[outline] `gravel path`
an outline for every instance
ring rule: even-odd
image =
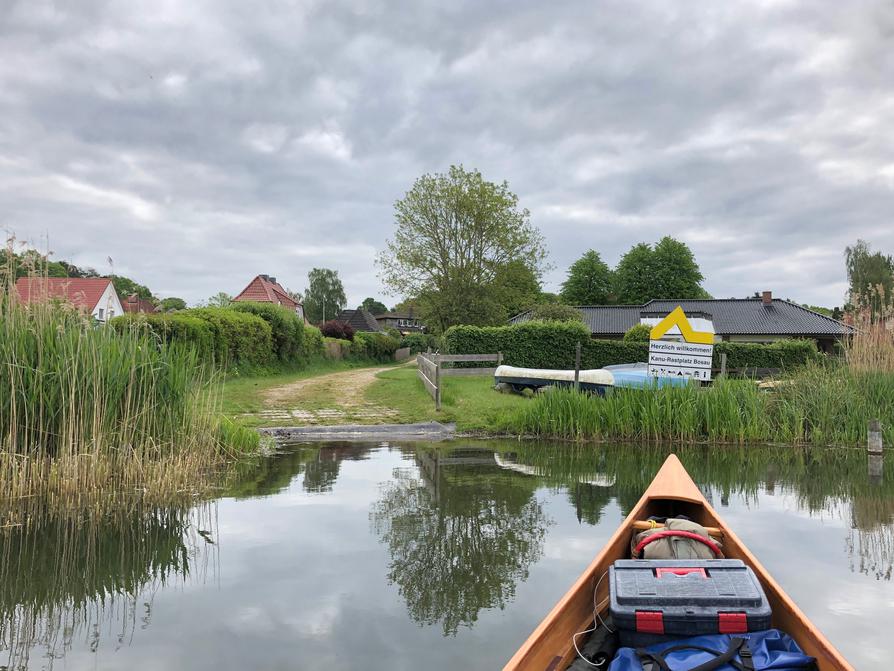
[[[386,370],[394,370],[394,366],[384,366],[343,371],[297,381],[266,390],[263,395],[265,409],[253,415],[275,424],[286,422],[294,425],[337,424],[355,420],[366,423],[372,420],[387,421],[399,413],[395,410],[370,403],[365,400],[365,391],[375,380],[376,374]]]

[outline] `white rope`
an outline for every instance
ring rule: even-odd
[[[607,571],[600,576],[593,593],[593,602],[594,624],[591,628],[573,634],[572,639],[573,646],[579,658],[589,665],[595,667],[602,665],[594,663],[585,658],[578,647],[577,638],[585,634],[591,633],[596,631],[600,625],[611,633],[615,633],[602,619],[598,611],[597,595],[600,586],[607,573]]]

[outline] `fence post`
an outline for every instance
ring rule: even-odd
[[[725,377],[727,372],[727,352],[720,352],[720,369],[721,367],[720,375]]]
[[[579,340],[576,345],[575,352],[575,362],[574,383],[574,387],[575,391],[579,391],[580,384],[579,383],[579,379],[581,360],[581,344]]]
[[[867,444],[868,453],[873,454],[882,454],[883,443],[882,442],[882,435],[880,427],[880,423],[878,419],[870,420],[868,427]]]
[[[497,367],[501,366],[503,361],[503,356],[501,350],[499,353],[498,351],[497,363]]]
[[[441,375],[441,361],[439,355],[433,355],[436,364],[435,373],[435,397],[436,411],[440,411],[441,407],[441,385],[440,381]]]

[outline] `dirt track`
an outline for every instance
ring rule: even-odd
[[[377,373],[394,368],[391,366],[343,371],[297,381],[269,389],[263,392],[264,409],[254,415],[267,424],[289,425],[324,424],[341,424],[351,422],[370,423],[385,422],[399,414],[395,410],[370,403],[365,400],[365,391],[375,380]]]

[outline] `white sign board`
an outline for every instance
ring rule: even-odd
[[[711,371],[714,345],[662,340],[650,340],[648,367],[648,373],[653,376],[674,377],[688,377],[703,381],[711,381]]]

